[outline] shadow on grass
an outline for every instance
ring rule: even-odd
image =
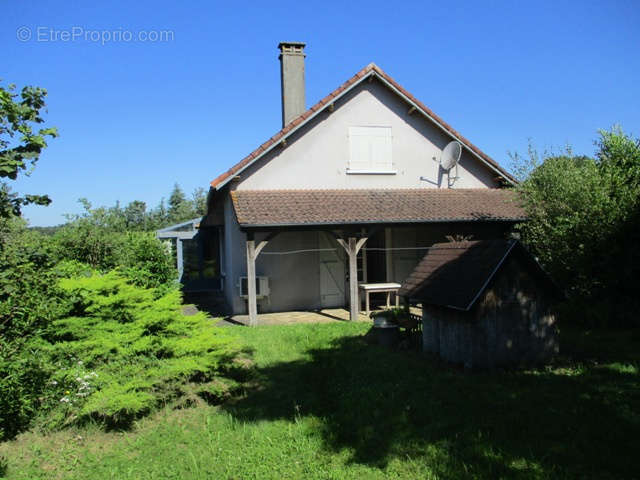
[[[383,468],[393,457],[429,463],[434,472],[446,478],[456,477],[509,478],[520,477],[631,478],[640,470],[636,441],[640,436],[640,382],[637,366],[619,370],[594,364],[577,366],[570,360],[552,370],[470,373],[449,367],[418,352],[389,351],[369,344],[360,336],[337,339],[329,348],[308,351],[309,359],[277,364],[260,369],[241,397],[222,406],[239,420],[251,422],[311,416],[320,418],[322,439],[327,451],[337,451],[347,448],[353,452],[351,461]]]

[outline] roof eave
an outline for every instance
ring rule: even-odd
[[[179,228],[187,225],[190,224],[201,222],[204,217],[205,216],[201,216],[193,219],[176,224],[156,230],[156,232],[161,233],[174,231],[175,228]]]
[[[297,223],[250,224],[244,223],[239,223],[241,229],[289,228],[320,227],[340,227],[353,225],[398,224],[433,223],[453,223],[484,222],[514,223],[526,220],[526,218],[486,218],[454,218],[432,219],[390,220],[377,220],[365,221],[343,222],[319,222]]]

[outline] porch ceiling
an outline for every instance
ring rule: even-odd
[[[231,192],[234,209],[241,228],[328,226],[370,224],[389,224],[476,221],[520,221],[526,219],[524,211],[519,205],[515,192],[505,189],[425,189],[385,189],[367,190],[361,189],[339,190],[334,189],[320,190],[238,190]]]

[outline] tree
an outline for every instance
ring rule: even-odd
[[[626,135],[620,126],[616,126],[610,131],[600,131],[600,138],[597,144],[598,148],[597,157],[603,176],[608,187],[611,200],[615,205],[616,212],[622,215],[627,215],[634,212],[640,201],[640,140]]]
[[[127,205],[124,210],[124,213],[127,229],[131,231],[144,231],[147,227],[147,215],[145,202],[137,200],[134,200]]]
[[[207,193],[205,189],[200,187],[193,191],[192,197],[193,207],[195,215],[193,216],[202,216],[206,215],[207,211]]]
[[[43,149],[47,146],[46,137],[57,137],[58,133],[56,127],[44,128],[39,128],[44,121],[40,113],[45,110],[45,103],[44,98],[47,94],[46,90],[38,87],[27,86],[23,88],[19,94],[15,92],[16,88],[12,83],[5,87],[0,84],[0,178],[5,179],[16,180],[20,174],[30,175]],[[0,193],[0,217],[5,218],[11,215],[20,215],[22,206],[29,204],[49,205],[51,201],[48,196],[28,194],[23,196],[10,192],[9,188],[4,183]]]
[[[170,225],[168,218],[168,214],[164,198],[162,198],[157,207],[153,208],[147,215],[147,228],[150,230],[156,230],[164,227]]]
[[[603,207],[606,202],[607,194],[606,189],[602,182],[596,161],[587,157],[557,156],[546,158],[519,187],[529,219],[518,227],[524,242],[529,246],[559,284],[567,286],[569,293],[589,294],[593,284],[588,271],[593,245],[599,243],[598,236],[602,234],[602,224],[606,223],[606,215]]]
[[[584,323],[607,325],[631,325],[639,323],[635,313],[640,307],[640,270],[637,246],[640,238],[640,142],[624,133],[618,126],[609,131],[600,131],[595,158],[572,155],[569,150],[565,155],[543,157],[543,162],[537,162],[530,153],[528,163],[534,167],[518,187],[530,220],[518,226],[522,238],[560,285],[564,287],[574,308]]]
[[[68,221],[54,236],[55,244],[57,248],[59,258],[78,261],[100,270],[108,270],[117,267],[123,250],[126,246],[123,234],[126,232],[125,220],[118,207],[101,207],[93,208],[90,202],[86,198],[78,201],[83,205],[84,213],[66,216]]]
[[[168,218],[171,223],[177,223],[191,219],[195,216],[193,205],[186,197],[180,186],[176,182],[168,201]]]

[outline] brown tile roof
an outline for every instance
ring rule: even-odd
[[[503,262],[516,244],[516,240],[487,240],[477,241],[442,243],[433,245],[401,287],[399,294],[415,301],[463,310],[469,310],[480,296]]]
[[[239,162],[210,182],[213,189],[221,185],[228,179],[253,162],[273,146],[277,144],[297,127],[303,124],[320,110],[331,104],[335,98],[356,84],[369,75],[374,75],[390,85],[435,121],[441,125],[443,129],[458,139],[468,148],[497,170],[507,179],[515,183],[515,179],[496,162],[449,125],[424,104],[418,100],[375,64],[370,63],[331,93],[294,119],[278,132]]]
[[[515,221],[525,219],[525,214],[517,202],[514,190],[506,189],[424,189],[332,190],[238,190],[230,192],[237,219],[241,226],[277,226],[361,224],[366,223],[391,223],[495,220]]]

